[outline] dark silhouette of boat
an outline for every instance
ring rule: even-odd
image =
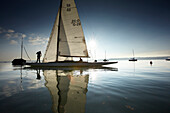
[[[26,64],[26,60],[25,60],[21,58],[22,59],[14,59],[12,62],[13,65],[25,65]]]
[[[170,58],[167,58],[166,61],[170,61]]]
[[[129,59],[129,61],[136,61],[138,60],[134,58],[130,58],[132,59]]]
[[[23,38],[22,36],[21,44],[21,58],[17,59],[15,59],[12,61],[12,65],[25,65],[26,63],[26,59],[25,61],[22,57],[23,57]]]
[[[132,50],[133,54],[133,58],[130,58],[129,61],[137,61],[137,60],[134,56],[134,50]]]
[[[105,62],[110,61],[106,59],[106,50],[105,52],[105,59],[103,61]]]

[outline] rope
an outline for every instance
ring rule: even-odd
[[[30,61],[31,61],[31,59],[28,54],[25,48],[24,46],[24,48],[25,52]]]

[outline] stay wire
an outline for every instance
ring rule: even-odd
[[[25,48],[24,46],[24,48],[25,52],[30,61],[31,61],[31,59],[28,54]]]

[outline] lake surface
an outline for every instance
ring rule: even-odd
[[[110,65],[103,69],[57,69],[45,70],[33,69],[21,67],[14,67],[9,63],[0,63],[0,112],[3,113],[170,113],[170,62],[163,60],[153,60],[153,65],[150,65],[148,60],[133,62],[123,60],[116,64]]]

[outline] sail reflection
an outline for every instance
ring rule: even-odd
[[[85,111],[86,97],[88,83],[89,77],[88,73],[83,75],[82,69],[81,71],[80,69],[78,73],[76,70],[71,71],[73,70],[44,70],[44,77],[46,81],[45,85],[48,89],[51,95],[52,101],[52,109],[54,113],[84,113]]]

